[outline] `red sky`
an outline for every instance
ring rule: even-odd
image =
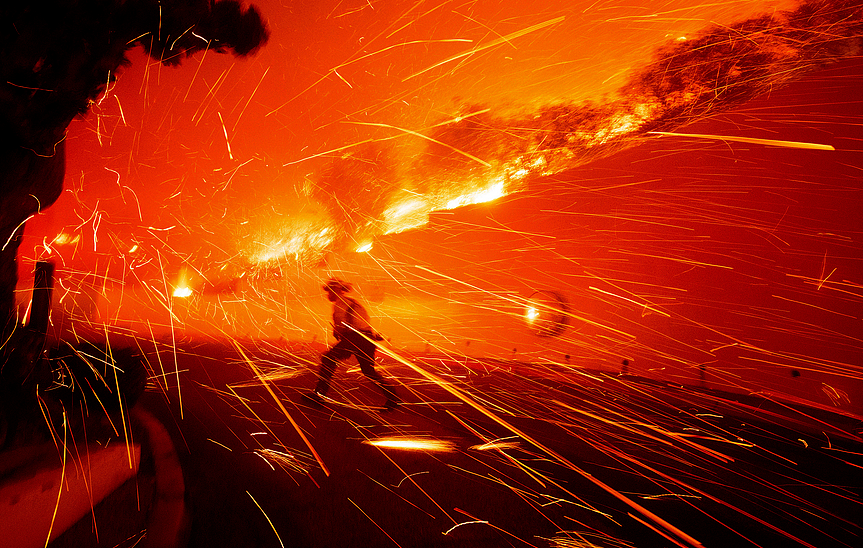
[[[433,163],[419,161],[433,126],[463,113],[465,105],[482,105],[494,117],[527,120],[547,104],[590,101],[605,105],[633,72],[645,66],[658,46],[691,37],[712,24],[727,25],[792,2],[544,2],[279,2],[257,2],[273,30],[270,43],[251,59],[237,60],[210,52],[186,60],[180,68],[160,67],[135,52],[131,65],[88,116],[69,127],[66,191],[54,206],[30,222],[21,249],[24,286],[34,258],[49,255],[59,262],[60,297],[86,272],[109,280],[103,287],[147,287],[148,295],[102,297],[103,319],[126,319],[126,310],[146,308],[162,316],[181,275],[199,286],[205,276],[216,286],[242,274],[259,277],[247,287],[242,312],[230,321],[208,301],[199,311],[205,324],[235,334],[325,334],[325,305],[317,291],[319,280],[335,270],[366,280],[364,296],[378,304],[379,321],[404,340],[432,340],[461,348],[478,325],[491,326],[507,340],[473,351],[495,355],[539,345],[527,332],[511,334],[476,310],[496,309],[516,318],[521,312],[461,290],[466,283],[482,291],[525,298],[538,286],[565,292],[586,321],[554,344],[542,341],[543,352],[581,356],[594,367],[617,367],[622,356],[631,357],[641,373],[687,363],[676,375],[692,378],[700,355],[752,333],[746,343],[784,350],[788,339],[815,341],[794,351],[800,356],[846,364],[856,317],[845,307],[859,300],[824,300],[823,287],[784,285],[790,279],[818,279],[837,267],[836,279],[853,283],[859,224],[833,216],[830,211],[846,212],[853,174],[859,171],[859,79],[829,72],[729,113],[714,111],[709,119],[680,131],[831,144],[841,150],[826,163],[816,152],[668,137],[592,164],[574,160],[572,169],[537,182],[529,192],[479,208],[436,215],[437,226],[378,240],[372,254],[332,258],[326,266],[283,261],[266,269],[248,268],[254,254],[311,226],[319,234],[326,213],[306,192],[328,163],[372,140],[385,148],[396,166],[384,179],[447,182],[446,176],[423,170]],[[423,275],[401,269],[405,265],[426,265],[456,279],[437,291],[419,282]],[[641,319],[647,302],[669,311],[688,310],[661,327]],[[747,288],[732,296],[718,293],[731,280],[696,264],[700,262],[735,268],[734,284]],[[609,344],[609,332],[584,330],[591,323],[623,329],[639,343]],[[810,334],[805,327],[813,310],[825,311],[835,331]],[[803,367],[790,358],[758,382],[763,386],[784,384],[786,369]],[[719,356],[732,378],[741,356]],[[800,397],[829,401],[818,384]],[[61,233],[77,243],[43,247]],[[775,301],[804,303],[799,312],[783,309]],[[336,203],[364,204],[358,197],[344,195]],[[414,299],[384,299],[400,290]],[[767,315],[778,327],[761,332]],[[535,260],[518,262],[528,249]],[[728,319],[715,310],[735,309]],[[791,235],[773,231],[792,225]]]
[[[148,237],[147,227],[171,228],[169,245],[182,254],[217,255],[201,243],[204,238],[230,256],[237,250],[228,249],[239,236],[270,227],[280,217],[319,209],[299,195],[305,179],[336,153],[329,152],[370,139],[391,139],[405,163],[415,152],[404,131],[422,132],[432,125],[455,116],[464,104],[488,104],[497,112],[529,110],[556,101],[602,100],[603,94],[614,93],[631,71],[645,62],[658,45],[695,32],[712,23],[724,24],[789,2],[564,2],[536,3],[496,0],[479,2],[257,2],[272,27],[271,42],[253,58],[239,61],[211,53],[187,59],[179,69],[161,67],[136,54],[132,64],[89,116],[70,127],[67,194],[50,212],[57,230],[103,211],[103,237],[113,230],[124,243]]]

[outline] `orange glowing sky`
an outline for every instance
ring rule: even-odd
[[[795,5],[792,2],[258,2],[272,30],[269,44],[252,58],[237,60],[211,52],[186,59],[178,69],[151,63],[140,52],[84,120],[75,121],[68,131],[66,190],[56,204],[27,223],[19,270],[20,288],[32,285],[33,260],[50,256],[58,264],[58,302],[78,301],[79,316],[148,332],[191,326],[208,333],[324,341],[328,332],[326,303],[320,296],[320,278],[342,273],[360,286],[385,332],[422,349],[433,345],[473,355],[515,357],[535,350],[585,367],[619,367],[623,355],[640,374],[699,379],[695,362],[721,363],[735,380],[745,352],[782,352],[805,340],[760,386],[782,384],[800,360],[832,364],[823,368],[830,388],[855,394],[859,376],[849,356],[857,355],[858,218],[844,213],[856,194],[859,77],[814,70],[834,57],[810,59],[790,45],[798,36],[772,38],[785,20],[780,14],[744,34],[735,22]],[[569,329],[560,338],[538,336],[525,327],[523,304],[539,289],[562,294],[574,305]],[[820,50],[841,31],[790,25]],[[721,103],[736,77],[763,94]],[[662,56],[663,63],[651,63],[658,48],[681,46],[708,54],[704,57]],[[666,94],[669,57],[694,60]],[[777,59],[777,70],[749,79],[754,59]],[[707,28],[722,29],[710,47],[692,46]],[[431,211],[460,208],[436,215],[424,230],[402,230],[424,224]],[[827,318],[809,333],[813,310]],[[693,97],[708,97],[707,109],[693,108]],[[486,207],[463,208],[467,203],[498,199]],[[638,74],[649,84],[625,87]],[[666,135],[638,133],[644,124]],[[853,56],[845,64],[859,75]]]
[[[194,258],[203,269],[209,261],[222,262],[260,244],[261,235],[272,235],[275,226],[314,226],[322,207],[304,194],[304,187],[329,160],[369,140],[385,144],[399,166],[407,165],[427,143],[413,135],[462,113],[463,105],[483,104],[497,113],[528,110],[557,101],[601,100],[616,91],[631,71],[646,62],[657,46],[685,37],[713,23],[728,24],[743,17],[788,6],[790,2],[553,2],[540,5],[524,1],[435,2],[292,2],[258,1],[272,31],[270,43],[252,59],[238,61],[212,53],[187,59],[179,69],[161,67],[136,54],[131,65],[86,118],[70,127],[66,192],[52,209],[31,224],[30,235],[68,230],[88,231],[75,257],[114,248],[126,250],[143,241],[164,248],[166,262]],[[397,171],[390,178],[407,176]]]

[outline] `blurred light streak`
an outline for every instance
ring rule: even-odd
[[[632,299],[619,295],[597,288],[593,286],[589,286],[588,289],[592,290],[627,301],[632,303],[646,311],[648,310],[655,313],[668,317],[671,317],[671,315],[648,304],[638,302]]]
[[[51,535],[59,507],[65,481],[67,446],[66,448],[67,432],[68,431],[65,407],[62,412],[63,416],[63,431],[64,433],[63,442],[61,476],[60,482],[58,488],[58,493],[47,535],[45,543],[45,548],[47,547],[51,539]],[[43,403],[40,397],[40,407]],[[53,434],[53,426],[51,429]]]
[[[502,44],[511,42],[514,39],[547,27],[560,23],[565,20],[565,15],[560,17],[543,22],[509,34],[496,39],[486,44],[481,45],[470,50],[450,57],[442,61],[436,63],[420,71],[414,73],[402,79],[402,82],[412,79],[420,75],[433,69],[456,60],[471,56],[479,52]]]
[[[382,123],[360,122],[346,122],[354,125],[380,127],[394,129],[409,135],[416,136],[447,148],[453,151],[479,163],[485,167],[491,167],[491,164],[467,152],[423,134],[409,129],[397,127],[389,124]]]
[[[780,140],[721,135],[693,134],[653,131],[652,131],[647,133],[656,135],[684,137],[746,143],[749,144],[759,144],[767,146],[773,146],[790,148],[820,150],[831,151],[835,150],[834,146],[821,144]]]
[[[261,85],[264,79],[268,73],[271,67],[268,66],[266,70],[265,70],[257,84],[249,96],[244,106],[237,117],[232,127],[231,131],[234,132],[239,122]]]
[[[221,123],[225,138],[228,154],[230,159],[233,160],[233,155],[231,150],[230,141],[228,136],[227,129],[225,126],[221,113],[217,112],[219,119]]]
[[[298,472],[304,473],[308,475],[309,471],[308,466],[303,462],[293,453],[278,451],[272,449],[262,448],[253,452],[268,462],[274,462],[280,466],[283,470],[291,470]]]
[[[387,437],[367,440],[362,443],[378,447],[394,449],[439,452],[452,452],[456,450],[456,446],[454,443],[440,440],[406,437]]]
[[[399,498],[406,503],[424,513],[431,518],[435,519],[434,515],[421,508],[392,489],[390,487],[383,484],[379,481],[373,478],[363,471],[358,469],[357,471],[361,473],[373,482]],[[404,480],[409,478],[403,478],[396,487],[398,488]],[[429,472],[419,472],[411,475],[423,474]]]
[[[310,450],[326,476],[331,475],[328,469],[315,449],[302,430],[273,391],[269,384],[252,360],[248,357],[239,344],[231,337],[231,341],[235,348],[249,366],[273,399],[279,408],[297,432],[303,441]],[[247,404],[243,403],[251,411]]]
[[[233,452],[233,450],[227,446],[210,438],[207,438],[207,440],[213,443],[222,447],[230,452]]]
[[[471,523],[482,523],[515,539],[520,541],[525,544],[534,548],[539,548],[535,545],[521,538],[487,521],[479,519],[465,511],[456,507],[455,510],[469,517],[473,520]]]
[[[195,81],[200,70],[203,65],[207,55],[209,48],[210,43],[208,40],[208,45],[204,49],[201,58],[193,76],[189,83],[189,85],[183,98],[183,102],[186,101]],[[161,63],[159,66],[161,67]]]
[[[575,472],[651,520],[695,547],[703,546],[699,541],[639,504],[580,468],[560,454],[536,440],[513,425],[478,403],[464,392],[442,378],[432,373],[427,371],[406,359],[387,346],[378,344],[378,348],[382,350],[385,354],[402,363],[455,396],[465,403],[502,426],[548,455],[567,468]]]
[[[490,522],[483,520],[475,520],[469,521],[459,523],[455,525],[443,533],[444,537],[450,533],[457,528],[465,525],[476,524],[481,524],[488,525]]]
[[[606,423],[666,445],[671,446],[675,446],[672,442],[667,440],[661,439],[631,427],[623,423],[606,419],[588,411],[576,408],[558,400],[551,400],[551,402],[573,412],[581,414],[600,422]],[[654,425],[629,420],[633,425],[647,428],[681,442],[708,455],[709,455],[724,463],[733,462],[733,458],[690,441],[674,433],[665,430]]]
[[[212,87],[206,84],[207,90],[204,100],[200,103],[196,112],[192,117],[192,121],[196,126],[202,119],[210,105],[215,99],[216,93],[224,82],[228,79],[225,77],[229,74],[235,65],[230,65],[227,69],[222,72]],[[220,113],[217,111],[218,117],[222,123],[222,127],[225,132],[226,140],[227,138],[227,132]]]
[[[382,532],[395,544],[401,548],[401,545],[394,539],[376,522],[359,506],[352,500],[348,496],[347,500],[352,504],[377,527]]]
[[[835,311],[809,303],[784,297],[780,295],[771,295],[771,297],[790,302],[813,308],[834,314],[854,319],[858,317]]]
[[[665,479],[705,498],[722,505],[751,519],[781,535],[809,548],[816,548],[815,546],[768,522],[732,504],[712,495],[685,482],[662,472],[621,451],[614,450],[609,448],[611,452],[620,458],[633,463]],[[733,529],[728,525],[720,521],[715,516],[710,516],[717,521],[743,538],[754,544],[756,544],[739,532]],[[683,501],[692,506],[687,500]]]
[[[326,74],[286,101],[279,106],[267,112],[265,116],[268,117],[277,112],[305,93],[325,80],[339,69],[364,59],[384,52],[397,47],[402,47],[406,45],[438,43],[459,42],[471,42],[471,40],[463,39],[444,39],[442,40],[418,40],[399,43],[388,46],[376,51],[342,63],[328,70]]]
[[[664,532],[658,529],[654,526],[635,515],[629,512],[627,515],[664,538],[677,546],[679,546],[682,548],[687,548],[686,546]]]
[[[493,440],[480,445],[475,445],[468,448],[481,451],[492,450],[515,449],[519,447],[519,443],[516,441],[506,441],[504,440],[517,439],[515,436]]]
[[[273,530],[279,541],[280,545],[284,548],[284,545],[274,525],[267,514],[260,505],[251,494],[247,489],[247,493],[255,504],[261,511],[267,520]]]

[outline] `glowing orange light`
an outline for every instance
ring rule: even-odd
[[[492,201],[505,195],[504,183],[501,180],[489,186],[454,198],[447,202],[445,209],[454,209],[462,206],[487,202]]]
[[[185,298],[191,296],[192,292],[190,288],[184,286],[175,288],[172,294],[174,297]]]
[[[528,322],[532,323],[539,317],[539,313],[535,307],[531,306],[526,309],[525,316]]]
[[[368,242],[359,246],[356,250],[358,253],[362,253],[367,252],[371,250],[373,246],[373,242]]]
[[[378,447],[382,447],[394,449],[427,451],[451,452],[457,449],[453,443],[446,441],[418,438],[391,437],[389,438],[380,438],[373,440],[367,440],[364,443]]]
[[[75,235],[73,236],[67,233],[61,233],[57,235],[52,243],[59,245],[72,245],[78,243],[80,240],[80,235]]]

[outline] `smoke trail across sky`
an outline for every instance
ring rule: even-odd
[[[462,104],[458,114],[423,128],[409,129],[383,124],[372,124],[391,134],[330,151],[337,157],[311,178],[308,194],[327,208],[337,234],[325,241],[327,246],[356,247],[378,235],[405,230],[423,223],[429,212],[484,201],[527,188],[525,178],[560,172],[634,145],[646,137],[677,131],[688,123],[719,114],[828,63],[856,54],[860,48],[861,8],[857,2],[814,2],[805,3],[790,11],[766,14],[729,25],[713,25],[692,36],[677,37],[657,49],[651,62],[633,73],[615,96],[590,101],[516,105],[485,103]],[[783,146],[782,141],[774,140],[767,144]]]

